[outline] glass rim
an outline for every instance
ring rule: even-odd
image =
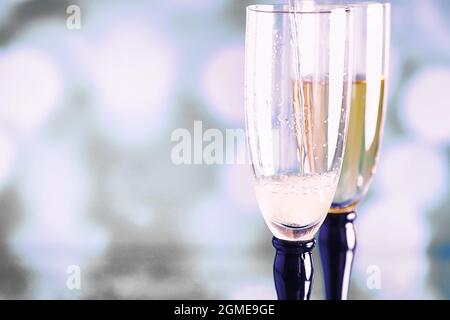
[[[368,1],[348,0],[344,1],[346,2],[329,3],[323,2],[325,3],[314,4],[317,5],[321,5],[331,7],[331,8],[336,7],[341,7],[350,8],[348,9],[356,8],[361,9],[359,8],[378,7],[383,7],[384,9],[389,8],[391,7],[391,3],[388,1]]]
[[[307,7],[303,8],[299,8],[294,13],[288,4],[259,4],[251,5],[247,6],[247,11],[257,13],[284,14],[330,14],[336,11],[345,10],[348,12],[352,11],[352,9],[356,9],[367,8],[375,6],[380,6],[386,9],[390,8],[391,6],[390,2],[370,1],[366,1],[362,2],[356,2],[334,3],[310,3]]]

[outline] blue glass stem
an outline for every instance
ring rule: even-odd
[[[356,246],[356,235],[353,223],[356,217],[356,211],[344,214],[329,214],[320,230],[319,239],[319,247],[323,271],[326,295],[327,300],[347,300],[351,276],[353,262]]]
[[[313,266],[312,251],[315,245],[316,241],[312,240],[308,242],[291,242],[278,239],[274,237],[272,242],[276,252],[274,263],[274,277],[277,294],[279,300],[309,300],[310,298],[313,280]]]

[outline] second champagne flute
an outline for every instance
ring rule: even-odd
[[[352,265],[356,244],[356,236],[353,221],[356,217],[356,208],[367,192],[375,172],[382,136],[386,105],[387,73],[388,69],[390,34],[390,3],[364,2],[362,3],[352,3],[345,5],[353,11],[354,47],[354,77],[348,137],[344,158],[343,168],[335,197],[329,214],[320,232],[319,242],[327,299],[334,300],[347,300]]]

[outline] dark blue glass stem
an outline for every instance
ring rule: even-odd
[[[319,247],[323,271],[326,294],[327,300],[347,300],[349,287],[350,283],[352,266],[356,247],[356,235],[353,223],[356,217],[356,213],[352,212],[345,214],[329,214],[320,230],[319,239]]]
[[[316,241],[312,240],[308,242],[291,242],[273,238],[272,244],[276,250],[274,265],[274,277],[277,294],[279,300],[309,300],[310,298],[313,280],[313,270],[312,251],[315,245]]]

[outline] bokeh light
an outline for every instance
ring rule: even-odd
[[[441,144],[450,144],[450,127],[447,120],[450,119],[450,84],[450,67],[444,66],[434,66],[425,68],[417,72],[408,83],[404,90],[401,105],[401,118],[406,127],[419,139],[423,140],[430,143]]]
[[[141,21],[133,22],[123,22],[101,29],[96,37],[85,48],[89,53],[85,62],[87,67],[86,71],[91,73],[96,108],[95,113],[96,120],[102,132],[112,143],[128,146],[147,144],[158,139],[169,121],[172,100],[171,96],[177,61],[173,45],[157,29],[147,25]]]
[[[377,180],[379,193],[385,195],[394,195],[399,202],[404,201],[416,205],[421,209],[431,207],[440,203],[447,192],[449,178],[448,177],[448,161],[445,154],[429,145],[421,143],[406,142],[396,143],[386,148],[381,158]]]
[[[39,128],[57,107],[63,93],[63,81],[62,76],[56,63],[44,52],[31,48],[10,48],[9,50],[0,52],[0,87],[0,118],[3,124],[9,126],[18,131],[27,133]]]
[[[244,46],[241,44],[232,44],[218,50],[211,58],[206,65],[203,76],[201,85],[207,105],[210,110],[216,118],[228,124],[243,127],[244,111],[244,56]]]

